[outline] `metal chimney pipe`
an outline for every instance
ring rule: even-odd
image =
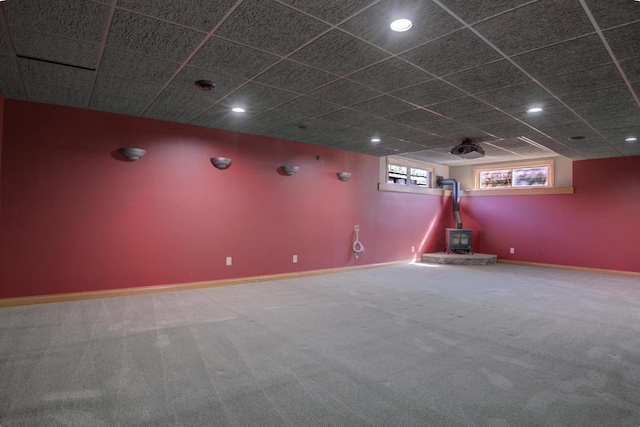
[[[448,185],[452,185],[453,189],[453,214],[457,229],[462,229],[462,223],[459,209],[460,195],[460,186],[459,182],[455,179],[444,179],[439,177],[437,180],[437,186]]]

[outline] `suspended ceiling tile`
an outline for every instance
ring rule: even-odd
[[[447,117],[454,118],[481,112],[492,110],[493,108],[486,103],[473,97],[465,97],[443,102],[433,105],[429,105],[428,109]]]
[[[636,114],[625,116],[609,118],[602,120],[595,120],[590,123],[599,131],[604,132],[619,129],[624,129],[626,133],[633,131],[633,133],[640,133],[640,109]]]
[[[482,22],[473,27],[492,43],[508,56],[528,51],[590,33],[595,31],[579,2],[575,1],[540,0]]]
[[[107,41],[107,46],[114,48],[142,54],[172,61],[183,62],[204,38],[205,34],[165,22],[145,17],[121,10],[117,10],[114,17]]]
[[[101,74],[133,80],[139,81],[151,84],[164,84],[178,70],[179,64],[128,52],[107,48],[105,51],[99,71]]]
[[[213,37],[207,41],[204,45],[189,62],[189,65],[222,74],[238,77],[250,78],[272,65],[278,61],[278,57],[231,42]]]
[[[532,82],[506,87],[491,91],[476,94],[475,96],[498,108],[505,109],[523,106],[523,110],[527,106],[532,105],[536,105],[544,106],[554,98],[551,95],[537,84]]]
[[[372,0],[326,0],[322,1],[312,0],[281,0],[282,3],[288,4],[307,13],[334,24],[339,23],[347,18],[376,2]]]
[[[488,138],[493,139],[493,137],[488,136],[488,134],[480,130],[474,128],[464,127],[459,127],[444,131],[440,133],[440,137],[457,142],[461,142],[464,138],[471,138],[475,140],[483,140]]]
[[[459,98],[467,96],[468,95],[448,83],[441,80],[432,80],[427,82],[395,91],[390,93],[391,95],[420,106],[425,106]]]
[[[608,28],[640,20],[640,5],[634,1],[620,0],[586,0],[588,7],[600,28],[604,30]]]
[[[375,116],[351,109],[344,108],[339,110],[331,112],[320,117],[322,120],[334,123],[341,126],[352,126],[361,123],[377,119]]]
[[[531,128],[525,124],[515,121],[511,121],[513,122],[508,122],[495,124],[483,130],[488,133],[497,137],[502,138],[510,138],[525,135],[529,132],[531,132]]]
[[[330,74],[299,64],[287,60],[283,60],[256,78],[256,81],[284,89],[302,94],[320,86],[324,85],[337,78]]]
[[[600,89],[562,97],[562,100],[568,105],[573,108],[588,108],[595,105],[608,105],[623,104],[633,102],[634,98],[626,85],[617,86]]]
[[[415,108],[415,106],[394,98],[384,95],[379,97],[370,99],[353,105],[352,108],[363,112],[381,117],[387,117],[398,114],[402,112],[411,110]]]
[[[580,123],[580,119],[573,113],[565,109],[565,111],[549,113],[545,111],[538,113],[525,113],[517,115],[518,118],[535,127],[547,126],[550,127],[558,126],[576,123]]]
[[[88,101],[89,92],[84,90],[78,90],[70,88],[39,84],[32,83],[27,85],[28,98],[30,101],[53,104],[81,108],[86,107],[87,99]]]
[[[153,99],[160,91],[163,85],[157,84],[144,83],[134,80],[118,78],[103,74],[98,76],[94,90],[94,94],[110,95],[114,98],[129,98],[139,100],[144,100],[149,104]]]
[[[446,76],[444,79],[458,88],[472,94],[494,90],[502,87],[514,85],[530,81],[530,79],[507,60],[502,60],[487,64],[468,70]]]
[[[535,78],[542,79],[577,71],[591,68],[610,63],[611,59],[600,39],[597,35],[590,35],[533,51],[512,57],[514,61]]]
[[[370,136],[366,135],[363,136],[363,131],[359,129],[349,128],[341,128],[339,130],[307,139],[305,139],[305,142],[320,145],[339,145],[352,140],[357,139],[370,138]]]
[[[529,0],[475,0],[471,2],[468,0],[441,0],[441,2],[454,13],[469,23],[472,23],[516,8],[521,5],[532,2]]]
[[[249,83],[230,95],[222,101],[222,104],[230,108],[237,107],[243,108],[248,112],[254,114],[258,114],[285,102],[297,96],[296,94],[256,83]]]
[[[310,92],[308,95],[315,98],[341,106],[348,106],[362,101],[380,96],[379,92],[365,87],[357,83],[347,80],[342,79]]]
[[[610,63],[602,66],[553,77],[542,80],[542,84],[557,96],[562,96],[580,93],[617,85],[624,84],[624,81],[614,64]]]
[[[339,27],[390,52],[397,53],[407,50],[461,28],[462,24],[453,18],[442,9],[431,1],[417,0],[382,0],[349,20]],[[390,24],[394,19],[405,18],[412,20],[412,27],[410,31],[404,32],[390,31]]]
[[[274,130],[297,122],[300,118],[292,115],[274,110],[271,110],[254,118],[254,119],[245,121],[240,124],[238,128],[239,131],[259,135],[265,135]]]
[[[402,129],[402,125],[385,119],[377,119],[379,120],[362,123],[348,128],[348,129],[359,132],[361,136],[359,139],[363,142],[371,143],[371,137],[382,137],[386,136],[393,137],[398,130]]]
[[[25,99],[26,95],[24,92],[20,81],[16,80],[0,78],[0,92],[5,98],[10,99]]]
[[[112,95],[108,93],[94,93],[89,107],[92,109],[127,115],[140,116],[149,103],[149,101],[141,99],[135,99],[119,96]]]
[[[638,49],[638,45],[640,45],[640,22],[634,23],[603,32],[605,38],[609,44],[617,60],[623,60],[633,58],[639,56]]]
[[[402,58],[437,76],[443,76],[491,62],[503,58],[469,30],[465,29],[415,48],[401,55]]]
[[[216,99],[207,93],[208,92],[199,93],[188,91],[180,90],[169,87],[162,92],[155,101],[154,105],[160,106],[177,107],[188,109],[199,113],[216,102]]]
[[[192,28],[208,32],[221,20],[227,11],[237,0],[196,1],[190,0],[155,0],[151,1],[131,0],[118,0],[118,7],[132,10],[144,14],[149,15],[177,23]],[[111,4],[111,1],[104,1]]]
[[[90,91],[94,73],[95,72],[77,68],[25,59],[19,59],[18,61],[23,78],[28,87],[33,84],[42,85],[47,85],[73,89],[84,91]]]
[[[336,109],[336,106],[309,97],[301,96],[290,101],[285,104],[278,106],[277,110],[281,112],[286,112],[304,117],[312,118],[324,115],[325,114]]]
[[[418,84],[429,80],[433,80],[434,77],[397,58],[392,58],[367,68],[355,74],[349,76],[349,79],[354,80],[362,84],[384,92],[387,92]]]
[[[236,113],[221,105],[215,105],[214,107],[199,115],[193,119],[190,123],[195,125],[228,130],[235,130],[239,128],[240,124],[247,120],[253,119],[253,115],[246,113]]]
[[[563,142],[566,146],[572,142],[568,140],[569,137],[580,136],[586,137],[582,141],[592,140],[599,137],[597,135],[588,125],[580,123],[573,124],[550,127],[545,126],[541,128],[542,131],[553,138]]]
[[[182,90],[205,94],[213,99],[220,99],[239,87],[244,83],[244,80],[216,73],[206,70],[199,69],[187,66],[183,68],[175,78],[170,82],[170,87]],[[194,84],[199,80],[209,80],[215,82],[215,88],[209,91],[204,91]]]
[[[443,117],[421,109],[414,109],[404,112],[388,117],[388,119],[401,124],[421,129],[425,129],[429,123],[435,122],[443,119]]]
[[[621,104],[597,105],[581,108],[576,108],[575,111],[583,118],[588,121],[601,120],[616,117],[636,115],[639,110],[638,104],[634,101]]]
[[[476,128],[483,129],[489,125],[500,123],[511,122],[514,120],[511,117],[501,112],[496,110],[492,110],[461,117],[456,118],[457,121],[464,123],[472,127]]]
[[[267,135],[272,137],[295,141],[298,140],[305,140],[317,135],[333,132],[341,128],[342,127],[334,123],[328,122],[317,119],[315,120],[303,121],[293,125],[289,125],[271,132]]]
[[[6,55],[0,55],[0,79],[9,80],[18,80],[19,76],[14,62],[10,56]]]
[[[637,58],[621,61],[620,64],[625,74],[630,82],[640,82],[640,55]]]
[[[329,28],[329,26],[292,9],[274,2],[267,2],[263,0],[245,0],[222,25],[216,32],[216,35],[280,55],[287,55],[310,40]]]
[[[371,64],[382,60],[389,56],[387,53],[338,30],[333,30],[305,47],[291,56],[291,59],[301,63],[340,75],[348,74],[365,67]]]
[[[10,27],[25,29],[50,35],[69,38],[90,43],[100,43],[109,16],[110,8],[106,6],[83,0],[50,1],[46,0],[31,0],[27,1],[7,1],[2,4]]]
[[[22,56],[26,56],[78,66],[82,67],[95,69],[99,54],[99,44],[88,43],[70,39],[52,36],[21,29],[13,29],[11,32],[16,54]]]
[[[198,115],[199,111],[196,109],[188,109],[183,107],[168,105],[164,105],[156,102],[144,113],[144,117],[152,118],[160,120],[170,121],[174,122],[187,123]]]
[[[460,122],[447,119],[443,119],[429,123],[422,127],[425,130],[431,133],[441,136],[448,133],[468,128],[468,125]]]

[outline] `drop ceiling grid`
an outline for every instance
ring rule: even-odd
[[[242,34],[228,26],[220,33],[227,19],[220,19],[212,29],[193,14],[171,15],[169,11],[180,6],[184,1],[157,0],[156,5],[120,0],[114,10],[218,40],[224,40],[274,57],[274,61],[254,73],[240,78],[237,75],[213,74],[212,67],[198,67],[185,54],[172,62],[159,53],[155,58],[164,61],[156,64],[158,67],[177,67],[168,79],[165,77],[153,100],[148,99],[149,84],[141,91],[132,90],[123,97],[127,87],[145,79],[134,74],[135,67],[129,67],[130,79],[121,85],[115,82],[117,77],[112,64],[98,64],[99,70],[94,74],[90,105],[92,108],[101,105],[116,110],[120,99],[125,112],[139,111],[140,101],[146,97],[148,103],[144,111],[150,111],[155,118],[205,124],[202,118],[233,101],[233,94],[251,83],[276,90],[271,93],[292,92],[294,98],[273,102],[260,113],[283,121],[274,124],[278,129],[271,129],[269,133],[294,136],[300,133],[291,126],[320,119],[348,108],[349,111],[366,110],[364,117],[373,117],[375,120],[386,116],[385,122],[400,120],[402,109],[425,111],[450,120],[437,123],[429,131],[429,122],[420,124],[419,128],[410,123],[394,122],[411,134],[411,138],[394,138],[389,130],[388,135],[390,144],[412,149],[416,139],[425,134],[426,137],[441,136],[458,140],[464,132],[475,132],[477,136],[490,135],[490,138],[508,138],[518,132],[551,145],[558,151],[578,149],[565,143],[566,130],[558,129],[558,125],[572,124],[565,112],[575,113],[576,117],[590,129],[595,141],[607,150],[621,150],[627,146],[614,144],[608,139],[624,134],[624,127],[632,123],[638,106],[607,108],[607,95],[591,94],[602,99],[600,105],[593,102],[580,103],[580,92],[589,97],[594,88],[587,84],[597,75],[598,89],[615,86],[611,81],[616,75],[609,67],[612,63],[610,58],[605,64],[601,58],[576,71],[586,82],[567,87],[567,72],[539,79],[512,59],[537,53],[569,41],[578,42],[594,34],[593,26],[585,26],[585,16],[576,13],[576,6],[585,0],[571,0],[560,4],[551,0],[495,2],[481,0],[471,4],[460,0],[415,1],[396,2],[394,0],[352,1],[348,5],[338,0],[328,0],[326,8],[311,0],[244,1],[232,2],[246,15],[260,10],[272,11],[272,18],[278,23],[283,9],[310,19],[303,19],[312,29],[315,38],[307,39],[305,34],[292,42],[284,39],[283,48],[262,44],[269,37],[262,39],[251,34]],[[435,46],[449,37],[463,34],[475,26],[499,44],[507,43],[504,52],[488,43],[482,42],[499,55],[477,57],[476,63],[451,64],[453,72],[437,75],[405,58],[413,51],[419,52],[430,45]],[[502,33],[490,29],[506,24],[514,15],[527,16],[529,10],[544,10],[553,7],[568,12],[574,24],[545,38],[540,37],[515,50],[507,46],[518,46],[507,39],[500,43]],[[409,41],[387,40],[385,33],[367,24],[381,19],[377,11],[384,11],[393,3],[417,4],[423,11],[439,14],[443,12],[451,18],[431,21],[440,26],[428,34],[414,34]],[[343,34],[337,38],[344,40],[355,40],[358,47],[364,44],[380,54],[345,68],[344,64],[334,70],[345,70],[336,74],[324,63],[310,63],[296,54],[328,34]],[[633,34],[640,19],[637,9],[625,4],[625,13],[609,13],[596,0],[587,0],[597,22],[607,22],[602,26],[605,36],[618,37],[611,47],[624,53],[615,64],[622,73],[629,75],[628,86],[632,94],[636,80],[633,64],[635,59],[619,42],[620,34]],[[538,84],[552,98],[546,102],[554,109],[542,120],[524,114],[525,99],[520,105],[506,108],[495,103],[486,95],[506,87],[522,88],[528,83]],[[429,81],[438,81],[460,92],[460,97],[438,99],[436,103],[422,104],[408,101],[407,96]],[[313,70],[319,81],[295,89],[281,87],[286,85],[286,78],[268,81],[269,71],[276,76],[279,64],[296,64],[300,70]],[[45,88],[31,77],[26,84],[21,70],[19,75],[25,90],[35,93],[42,91],[38,98],[69,105],[73,93],[79,90],[63,81],[55,82],[60,91]],[[188,78],[199,73],[220,79],[220,93],[202,95],[189,86]],[[335,124],[337,132],[359,132],[357,138],[365,142],[362,150],[368,152],[384,151],[392,148],[380,146],[365,148],[369,138],[361,122]],[[353,88],[368,92],[364,99],[349,103],[349,98],[339,99],[337,92],[332,94],[329,89],[340,85],[359,85]],[[106,62],[112,61],[113,52],[130,52],[121,57],[136,61],[152,52],[133,52],[125,46],[107,46],[103,57]],[[332,126],[315,121],[318,126],[301,141],[336,132]],[[92,0],[85,2],[107,10],[117,2]],[[301,102],[311,106],[302,110],[309,113],[298,116],[289,111]],[[244,128],[258,132],[267,129],[267,122],[253,126],[246,123]],[[504,118],[497,121],[481,119],[486,111],[495,111],[485,117],[492,117],[494,114]],[[64,10],[80,7],[80,0],[70,0]],[[225,9],[226,18],[237,19],[242,15]],[[207,2],[188,2],[192,8],[203,8]],[[460,100],[468,99],[473,105],[468,112]],[[58,6],[47,0],[37,0],[35,3],[47,3],[51,9]],[[95,39],[74,40],[95,46]],[[202,41],[189,55],[194,56],[204,44]],[[246,118],[249,120],[267,121],[259,115]],[[16,27],[16,34],[34,30]],[[606,123],[608,117],[615,119],[615,127]],[[4,1],[0,7],[4,11],[10,5]],[[548,103],[554,100],[562,105],[559,107]],[[317,98],[324,102],[315,103],[310,98]],[[432,19],[431,15],[423,13],[423,18]],[[514,76],[506,80],[494,77]],[[390,104],[397,107],[395,111],[389,109]],[[11,31],[5,18],[4,26]],[[264,29],[267,35],[276,34]],[[393,79],[394,73],[402,78]],[[328,52],[336,47],[329,45]],[[169,108],[174,101],[176,108]]]

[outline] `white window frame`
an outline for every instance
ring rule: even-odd
[[[424,162],[423,162],[391,156],[386,157],[384,173],[384,182],[396,186],[404,186],[414,188],[431,189],[435,188],[435,166]],[[407,167],[407,182],[403,183],[389,183],[388,181],[389,165],[393,165]],[[427,171],[427,186],[412,185],[411,182],[411,168],[419,169]]]
[[[473,166],[474,189],[478,191],[515,191],[538,188],[541,189],[554,187],[554,159],[545,159],[536,161],[507,163],[486,165]],[[514,171],[520,169],[536,168],[537,167],[548,167],[547,185],[514,185],[513,181]],[[481,188],[480,177],[481,172],[501,170],[506,170],[511,168],[512,172],[512,181],[510,186],[502,187],[497,187]]]

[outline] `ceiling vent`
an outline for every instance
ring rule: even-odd
[[[455,146],[450,150],[450,154],[456,155],[468,159],[473,159],[483,157],[485,154],[484,150],[475,142],[470,138],[465,138],[459,145]]]
[[[195,85],[199,88],[204,91],[210,91],[214,89],[216,85],[214,81],[208,80],[199,80],[195,82]]]

